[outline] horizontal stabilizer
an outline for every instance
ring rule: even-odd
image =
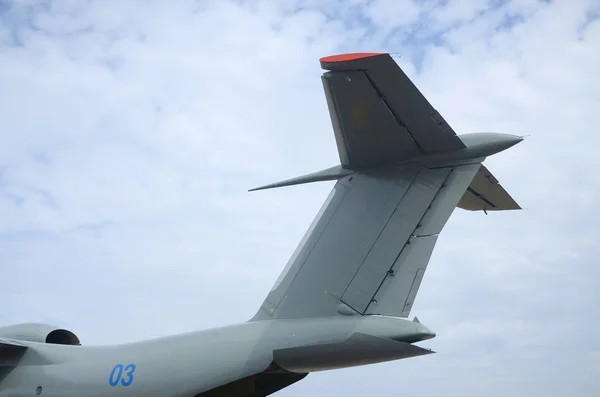
[[[248,190],[250,191],[254,191],[275,188],[295,185],[316,182],[337,180],[345,176],[352,174],[353,170],[346,169],[340,166],[337,166],[309,174],[266,185],[256,188]]]
[[[462,197],[457,206],[462,209],[474,211],[490,211],[513,210],[522,209],[505,190],[498,181],[484,165],[481,165],[480,168]]]
[[[275,364],[288,371],[298,373],[305,373],[371,364],[407,358],[435,353],[428,349],[406,343],[356,332],[343,342],[275,350],[273,354]]]

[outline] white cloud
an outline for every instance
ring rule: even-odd
[[[421,11],[418,5],[413,0],[402,0],[398,1],[390,0],[374,0],[365,7],[365,13],[378,28],[390,29],[393,28],[399,28],[409,26],[417,22]]]
[[[590,1],[513,1],[501,7],[495,2],[389,3],[375,1],[205,2],[90,2],[17,3],[0,7],[0,219],[0,252],[5,280],[3,322],[47,321],[74,329],[86,344],[121,342],[247,320],[256,310],[331,188],[329,183],[247,194],[247,188],[335,165],[338,160],[321,84],[318,57],[344,51],[387,51],[401,54],[400,64],[458,133],[488,130],[533,136],[514,148],[487,160],[486,164],[526,211],[485,215],[457,211],[440,238],[413,311],[439,335],[427,344],[440,353],[432,356],[362,368],[313,375],[278,395],[377,393],[392,396],[400,392],[439,395],[475,394],[520,396],[577,394],[593,396],[598,387],[598,291],[599,224],[594,209],[600,186],[596,173],[600,143],[594,122],[599,103],[600,25],[597,3]]]

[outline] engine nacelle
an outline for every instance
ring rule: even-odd
[[[1,327],[0,328],[0,337],[9,338],[19,340],[53,344],[74,345],[81,345],[79,338],[71,331],[47,324],[39,323],[24,323]]]

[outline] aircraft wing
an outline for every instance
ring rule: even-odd
[[[27,348],[27,347],[14,341],[6,339],[0,338],[0,367],[11,367],[16,366]]]
[[[517,210],[521,208],[499,183],[499,182],[485,166],[481,165],[478,171],[470,185],[459,202],[457,206],[462,209],[474,211],[490,211],[513,210]]]
[[[322,77],[325,92],[341,163],[345,168],[359,168],[395,162],[419,155],[460,149],[466,147],[454,131],[414,85],[389,54],[346,54],[321,58],[321,67],[327,71]]]
[[[0,338],[0,381],[15,367],[16,367],[27,349],[26,346],[14,341],[8,339]]]

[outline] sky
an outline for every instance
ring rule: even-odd
[[[438,1],[384,0],[196,1],[0,1],[0,258],[3,277],[1,325],[32,321],[50,323],[74,331],[85,345],[115,344],[242,322],[254,315],[332,187],[333,181],[248,194],[250,188],[338,165],[339,160],[320,79],[319,57],[346,52],[389,52],[457,133],[500,132],[528,136],[524,142],[484,162],[524,210],[485,214],[456,210],[440,236],[412,312],[438,336],[420,344],[438,352],[434,355],[312,375],[276,395],[283,397],[314,395],[442,396],[596,396],[600,386],[600,268],[600,217],[595,205],[600,197],[598,111],[600,107],[600,0]]]

